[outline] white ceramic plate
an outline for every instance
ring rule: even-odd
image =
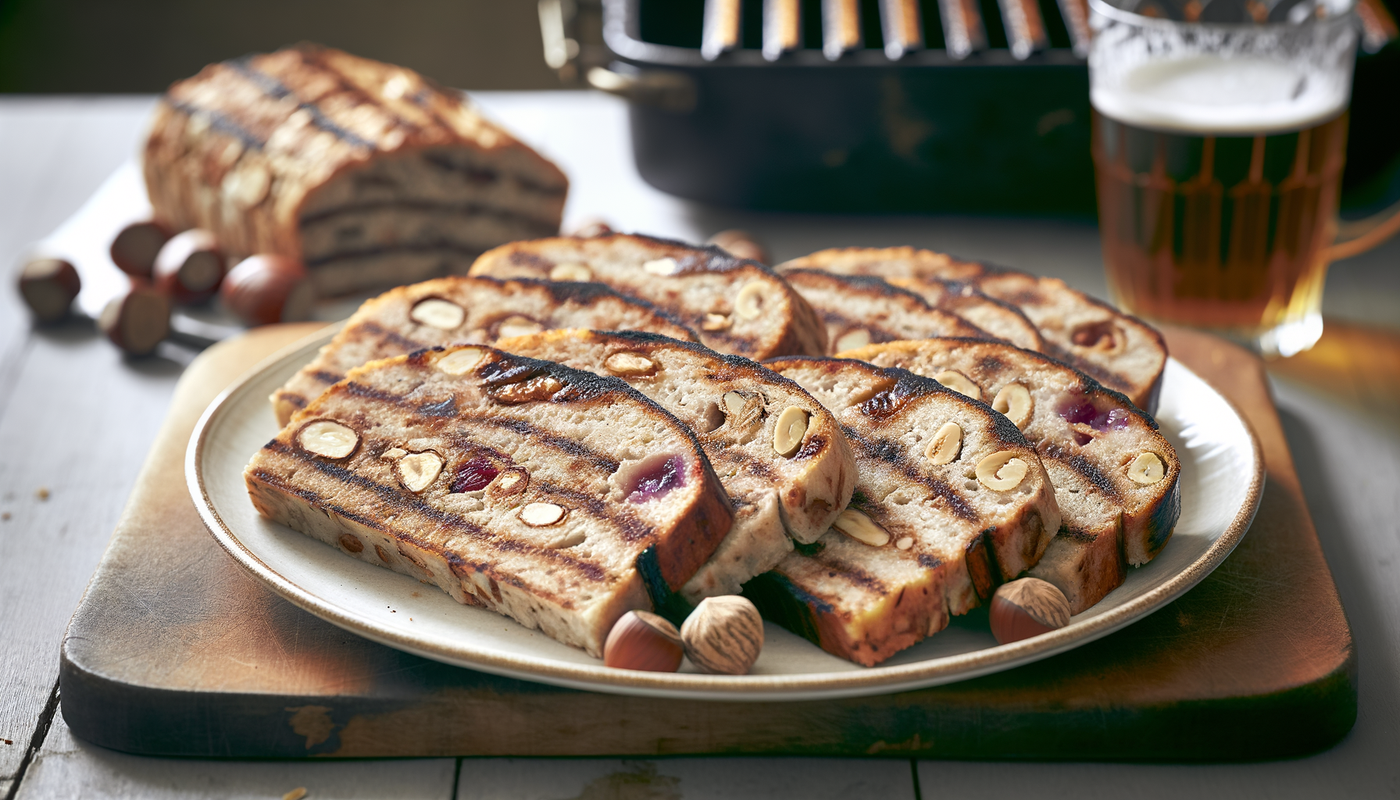
[[[711,699],[797,700],[887,693],[957,681],[1018,666],[1082,645],[1138,620],[1184,593],[1216,568],[1241,539],[1257,508],[1263,484],[1262,460],[1256,440],[1232,405],[1174,359],[1167,364],[1157,420],[1181,459],[1182,514],[1171,540],[1154,562],[1130,571],[1125,583],[1060,631],[998,647],[986,627],[984,613],[974,620],[956,618],[946,630],[870,669],[854,665],[773,624],[766,625],[766,645],[751,674],[743,676],[700,675],[689,664],[673,675],[612,669],[583,653],[489,611],[460,605],[435,587],[343,555],[317,541],[259,516],[248,499],[242,473],[251,456],[278,431],[267,397],[310,359],[331,335],[327,331],[271,357],[219,397],[207,410],[194,430],[187,456],[187,480],[195,502],[209,530],[234,559],[282,596],[323,619],[372,640],[431,659],[511,677],[597,691],[639,695]]]

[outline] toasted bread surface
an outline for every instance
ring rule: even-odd
[[[792,548],[792,540],[806,544],[818,540],[848,503],[855,486],[856,468],[851,449],[831,413],[794,382],[746,358],[716,353],[703,346],[645,332],[550,331],[501,341],[497,345],[507,351],[621,378],[665,408],[694,431],[735,507],[735,524],[714,555],[681,590],[691,604],[706,596],[738,593],[742,584],[775,566]],[[785,453],[776,450],[775,435],[782,415],[795,407],[803,414],[802,436]]]
[[[458,343],[491,343],[504,336],[515,336],[548,329],[582,327],[604,329],[644,330],[693,341],[695,334],[672,317],[644,301],[621,295],[600,284],[556,282],[521,279],[500,280],[457,276],[437,279],[395,289],[365,302],[327,346],[271,398],[279,424],[285,425],[296,410],[300,409],[352,369],[373,360],[410,353],[415,350]]]
[[[261,513],[353,556],[434,583],[460,602],[487,607],[597,656],[613,623],[629,609],[650,609],[652,596],[678,589],[710,556],[729,529],[733,511],[694,434],[663,409],[618,380],[483,347],[459,346],[422,351],[360,366],[294,416],[289,425],[254,456],[244,474],[252,500]]]
[[[812,546],[798,548],[769,573],[753,581],[746,590],[768,615],[833,653],[865,665],[874,665],[945,627],[950,616],[964,613],[989,599],[997,584],[1020,574],[1038,561],[1061,522],[1053,490],[1031,445],[1003,416],[924,377],[845,359],[790,357],[770,361],[769,366],[803,386],[835,415],[855,453],[858,474],[856,490],[847,512]],[[1015,482],[995,489],[977,478],[978,465],[996,454],[1022,472]],[[947,448],[949,425],[957,430],[956,441]]]
[[[563,237],[515,242],[483,254],[470,269],[472,276],[554,278],[566,276],[605,283],[619,292],[649,301],[697,331],[703,344],[715,350],[759,360],[785,354],[821,354],[826,346],[825,329],[816,314],[797,292],[765,265],[736,258],[716,247],[698,247],[640,235],[610,234],[593,237]]]

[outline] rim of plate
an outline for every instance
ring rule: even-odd
[[[965,680],[1034,662],[1075,648],[1109,634],[1161,608],[1208,576],[1239,543],[1256,513],[1265,479],[1261,446],[1255,432],[1233,402],[1210,387],[1241,423],[1251,444],[1254,467],[1246,494],[1226,530],[1194,561],[1155,588],[1113,610],[1030,639],[971,652],[900,665],[872,667],[856,671],[744,676],[642,672],[507,654],[468,645],[446,646],[414,637],[350,613],[288,579],[248,549],[218,514],[205,485],[202,458],[209,431],[229,402],[269,370],[285,367],[293,358],[308,358],[340,329],[335,325],[288,345],[260,362],[217,396],[197,421],[186,454],[186,481],[200,518],[221,547],[241,566],[282,597],[332,624],[380,643],[430,659],[503,676],[598,692],[683,699],[791,701],[836,698],[888,693]],[[1176,367],[1200,379],[1176,359],[1169,359]]]

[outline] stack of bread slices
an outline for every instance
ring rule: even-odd
[[[468,273],[397,289],[366,303],[317,357],[272,397],[282,431],[253,457],[246,473],[251,498],[261,513],[356,557],[434,583],[461,602],[487,607],[597,656],[612,626],[629,610],[654,611],[678,622],[706,596],[743,593],[768,617],[840,657],[871,667],[946,627],[950,618],[989,602],[998,585],[1028,575],[1058,586],[1076,615],[1094,604],[1165,547],[1179,512],[1179,459],[1151,416],[1166,359],[1164,341],[1151,327],[1053,281],[910,249],[823,251],[774,269],[712,249],[632,234],[519,241],[484,253]]]

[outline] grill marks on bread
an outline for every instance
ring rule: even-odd
[[[733,512],[694,435],[653,403],[617,380],[479,346],[420,351],[358,368],[307,407],[253,459],[246,473],[250,494],[261,513],[359,558],[436,584],[461,602],[485,606],[598,656],[610,625],[630,608],[650,608],[649,595],[676,590],[712,552],[729,529]],[[326,419],[351,428],[358,438],[348,457],[324,458],[299,444],[304,425]],[[404,484],[398,463],[411,453],[436,453],[442,467],[425,486]],[[649,495],[631,496],[656,456],[679,460],[678,476]],[[521,514],[529,503],[557,505],[559,517],[542,521]],[[499,392],[524,385],[547,388],[498,401]],[[520,474],[528,476],[508,486],[501,477]]]
[[[1153,559],[1169,539],[1179,513],[1179,459],[1153,420],[1121,394],[1105,388],[1090,377],[1049,357],[997,343],[950,339],[881,344],[844,354],[883,366],[901,367],[923,375],[936,375],[945,370],[957,370],[979,388],[984,398],[994,397],[1011,383],[1027,388],[1034,410],[1021,428],[1036,448],[1057,491],[1066,527],[1031,574],[1056,584],[1069,597],[1074,614],[1086,609],[1122,582],[1128,565],[1139,565]],[[1155,454],[1164,465],[1161,479],[1147,485],[1129,477],[1130,463],[1143,452]]]
[[[460,343],[493,343],[500,334],[503,322],[511,320],[537,325],[542,329],[587,327],[642,329],[692,341],[696,335],[670,315],[643,301],[625,297],[600,284],[564,283],[519,279],[448,277],[394,289],[363,304],[330,343],[271,398],[279,423],[285,424],[294,412],[339,380],[351,369],[373,360],[406,354],[421,349]],[[412,318],[417,303],[432,299],[445,300],[462,309],[462,323],[451,330],[434,327]]]
[[[1016,576],[1039,559],[1061,518],[1049,481],[1027,440],[994,411],[915,374],[845,359],[789,357],[768,362],[771,368],[797,381],[833,412],[855,451],[859,478],[850,508],[889,535],[886,543],[867,543],[834,527],[810,547],[801,547],[745,589],[768,615],[834,654],[872,666],[944,628],[950,618],[987,601],[996,584]],[[1028,465],[1025,478],[1009,491],[995,492],[978,483],[974,468],[983,458],[1009,449]],[[958,424],[962,440],[957,454],[950,463],[934,464],[925,454],[936,433],[949,421]]]
[[[470,275],[547,278],[559,271],[587,270],[592,279],[629,295],[645,299],[672,314],[699,333],[700,341],[716,351],[761,359],[784,354],[819,354],[825,350],[825,330],[816,314],[797,292],[767,267],[756,262],[738,259],[716,247],[694,247],[678,242],[636,235],[612,234],[590,238],[566,237],[517,242],[487,252],[472,266]]]

